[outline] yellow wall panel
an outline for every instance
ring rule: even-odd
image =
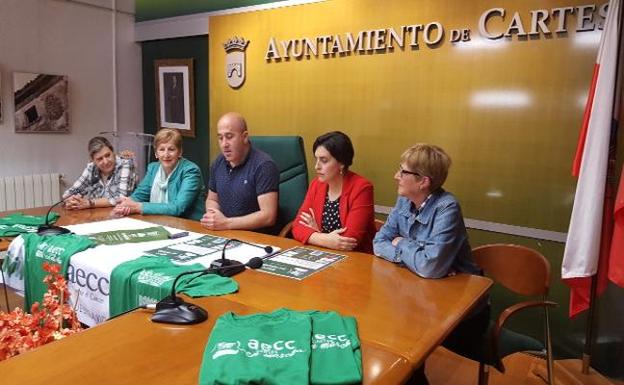
[[[598,44],[598,32],[576,32],[577,15],[567,15],[568,33],[488,40],[479,37],[478,20],[484,11],[498,6],[506,10],[505,18],[493,17],[488,23],[491,33],[505,30],[517,10],[528,33],[532,10],[584,5],[587,1],[494,1],[421,1],[335,0],[277,9],[212,17],[210,21],[209,50],[210,118],[211,136],[215,136],[218,117],[228,111],[239,111],[246,117],[252,135],[303,135],[311,164],[311,146],[316,136],[330,130],[343,130],[352,138],[356,151],[353,169],[375,182],[376,204],[392,206],[396,198],[396,186],[392,178],[403,150],[415,142],[435,143],[446,149],[454,161],[446,188],[457,195],[467,217],[483,220],[556,231],[567,231],[575,184],[570,169]],[[436,21],[445,28],[444,40],[434,47],[426,46],[420,33],[418,50],[407,45],[380,53],[363,53],[265,61],[269,39],[284,40],[350,33],[355,35],[362,30],[393,28],[398,31],[402,25],[425,24]],[[229,88],[225,76],[225,51],[222,44],[236,35],[250,41],[246,51],[246,82],[238,89]],[[472,41],[454,44],[449,42],[450,29],[470,28]],[[554,32],[558,21],[551,13],[547,26]],[[211,158],[218,153],[217,142],[212,140]]]

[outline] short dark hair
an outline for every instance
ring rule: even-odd
[[[313,145],[313,151],[314,153],[319,146],[322,146],[339,162],[344,165],[347,170],[352,163],[354,155],[354,149],[351,140],[347,135],[340,131],[332,131],[319,136],[315,141]]]
[[[100,136],[96,136],[89,140],[88,145],[88,150],[90,158],[93,158],[94,155],[105,147],[108,147],[114,154],[114,150],[113,147],[109,141],[105,138]]]

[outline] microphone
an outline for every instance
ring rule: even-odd
[[[245,266],[252,269],[258,269],[262,267],[264,258],[256,257],[254,257],[250,259]]]
[[[237,274],[245,270],[245,265],[238,261],[234,260],[226,259],[225,254],[227,247],[231,242],[237,242],[248,245],[258,248],[263,249],[267,255],[273,253],[273,247],[269,246],[262,246],[252,243],[233,238],[226,241],[223,247],[221,259],[215,260],[210,263],[210,268],[216,270],[218,275],[229,277]],[[219,271],[225,267],[232,267],[229,269]]]
[[[48,210],[45,217],[45,224],[38,227],[37,234],[41,236],[48,235],[58,235],[70,233],[70,230],[62,227],[49,224],[49,215],[53,208],[65,202],[65,200],[63,199],[58,202],[54,203]]]
[[[173,283],[170,295],[164,298],[156,304],[154,313],[151,319],[154,322],[161,323],[180,324],[184,325],[201,323],[208,318],[208,314],[206,310],[198,306],[185,301],[176,295],[176,286],[179,279],[186,275],[195,274],[200,273],[194,278],[207,274],[217,274],[225,276],[230,276],[235,274],[227,275],[223,275],[222,272],[233,269],[239,272],[243,271],[247,268],[256,269],[261,267],[263,263],[262,259],[258,257],[253,257],[246,265],[240,264],[242,270],[238,265],[226,266],[216,269],[210,267],[206,269],[183,272],[176,277]]]

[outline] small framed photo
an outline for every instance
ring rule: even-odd
[[[178,129],[183,136],[195,137],[194,85],[193,68],[193,58],[187,59],[163,59],[155,60],[156,94],[156,101],[157,121],[160,128],[169,128]]]
[[[15,119],[15,133],[69,133],[68,94],[68,76],[19,72],[13,72]]]

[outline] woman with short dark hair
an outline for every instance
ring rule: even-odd
[[[293,237],[301,242],[339,250],[372,252],[372,240],[375,232],[374,221],[374,206],[373,185],[363,177],[349,170],[354,156],[354,150],[350,138],[339,130],[322,135],[315,140],[313,147],[317,177],[312,182],[293,224]]]
[[[106,138],[98,136],[91,139],[88,144],[88,151],[91,161],[84,170],[79,179],[68,189],[63,194],[66,208],[72,210],[114,206],[121,198],[129,195],[135,189],[136,177],[133,159],[120,157],[115,155],[113,147]]]

